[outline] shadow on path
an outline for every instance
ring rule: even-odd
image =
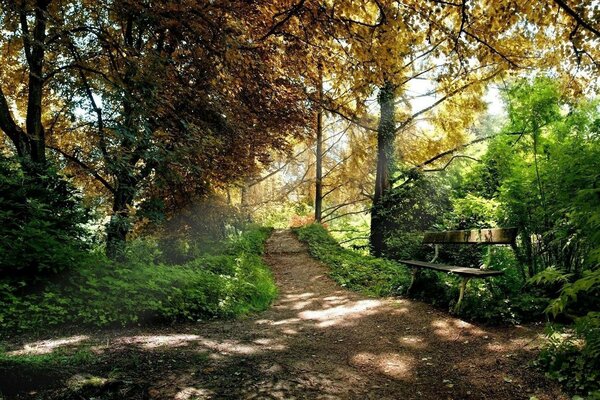
[[[108,360],[134,355],[140,362],[130,367],[137,370],[137,380],[145,376],[147,382],[133,398],[164,399],[504,399],[567,399],[555,385],[528,366],[540,341],[539,330],[525,327],[487,328],[461,321],[422,303],[408,300],[368,298],[341,288],[327,276],[327,268],[310,257],[304,246],[288,231],[276,231],[268,241],[266,260],[273,270],[280,292],[278,301],[266,312],[244,319],[185,325],[153,332],[149,330],[130,330],[103,337],[76,336],[49,341],[25,344],[13,351],[27,354],[53,350],[61,346],[75,346],[85,343]]]

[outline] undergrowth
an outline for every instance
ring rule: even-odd
[[[311,255],[328,265],[331,270],[330,276],[342,286],[373,296],[385,296],[404,293],[410,283],[410,275],[405,268],[394,262],[360,254],[351,250],[342,248],[328,233],[320,224],[312,224],[294,229],[300,240],[307,243]]]
[[[548,342],[542,350],[536,363],[539,367],[545,371],[547,376],[559,382],[571,392],[582,395],[589,399],[600,399],[600,322],[599,313],[591,313],[587,316],[578,319],[573,327],[549,326],[547,334]]]
[[[263,262],[261,256],[266,238],[270,235],[270,229],[254,227],[228,241],[220,254],[205,255],[181,265],[168,265],[160,262],[160,252],[151,240],[132,242],[126,262],[113,263],[100,254],[89,253],[71,269],[33,292],[23,293],[15,286],[0,282],[0,324],[2,332],[12,334],[25,331],[43,331],[49,327],[67,324],[80,324],[99,327],[104,326],[152,322],[171,322],[185,320],[197,320],[218,317],[230,317],[267,308],[276,295],[276,289],[270,271]]]

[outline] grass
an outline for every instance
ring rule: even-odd
[[[96,357],[89,347],[80,347],[73,351],[66,349],[60,349],[44,354],[24,354],[12,355],[0,349],[0,366],[5,366],[9,363],[16,368],[19,367],[27,367],[31,369],[58,368],[73,367],[89,364],[94,361]]]
[[[311,255],[329,266],[331,271],[330,275],[337,282],[343,286],[370,296],[387,296],[405,293],[410,283],[410,275],[407,269],[399,264],[392,261],[359,254],[351,250],[342,248],[319,223],[293,229],[300,240],[307,243]]]

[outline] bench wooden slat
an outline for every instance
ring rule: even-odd
[[[471,268],[431,263],[413,260],[399,260],[399,262],[412,266],[425,268],[442,271],[451,272],[463,276],[483,277],[501,275],[503,274],[503,271],[491,270],[483,270],[475,268]]]
[[[423,243],[437,244],[448,243],[474,243],[503,244],[510,244],[514,243],[517,233],[517,228],[495,228],[491,229],[463,230],[437,232],[426,232],[424,236]]]

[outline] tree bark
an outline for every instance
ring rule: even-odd
[[[46,0],[37,0],[35,10],[35,21],[32,34],[29,32],[26,15],[24,10],[21,11],[21,25],[23,32],[26,57],[29,66],[27,111],[26,120],[26,129],[30,142],[30,152],[31,162],[35,165],[44,165],[46,162],[46,156],[45,135],[42,123],[42,104],[44,80],[43,75],[43,69],[45,53],[47,10],[50,1]]]
[[[383,254],[384,248],[384,236],[387,218],[385,215],[385,198],[389,192],[392,186],[392,176],[395,164],[394,163],[395,118],[394,87],[391,82],[386,81],[380,89],[378,97],[378,101],[380,108],[380,119],[377,134],[377,165],[375,187],[371,214],[370,243],[371,253],[375,256],[379,257]]]
[[[243,182],[240,186],[240,209],[245,216],[250,215],[250,200],[249,198],[250,194],[249,192],[253,181],[251,177],[246,177]]]
[[[30,150],[28,141],[26,140],[27,136],[21,127],[17,125],[13,118],[7,100],[0,86],[0,129],[6,134],[13,144],[16,150],[18,158],[22,160],[29,158]]]
[[[112,215],[106,229],[107,238],[106,239],[106,253],[109,258],[114,259],[122,259],[124,251],[127,235],[131,227],[130,214],[130,209],[133,205],[135,194],[135,183],[129,178],[121,177],[117,177],[115,191],[113,199]]]
[[[25,129],[18,126],[12,116],[8,102],[0,87],[0,129],[6,134],[13,144],[24,171],[36,174],[45,168],[46,160],[46,148],[44,128],[42,124],[42,104],[44,84],[44,66],[47,16],[49,0],[39,0],[35,2],[33,31],[29,30],[28,15],[23,3],[17,9],[22,35],[22,39],[25,57],[29,69],[28,78],[28,87],[27,108],[25,116]]]
[[[322,123],[323,113],[322,103],[323,99],[323,88],[322,65],[319,63],[318,68],[319,73],[318,80],[318,92],[319,101],[317,114],[316,135],[316,169],[315,192],[315,221],[320,223],[322,219],[322,203],[323,199],[322,190],[322,183],[323,179],[322,168],[323,151],[322,147],[323,141]]]

